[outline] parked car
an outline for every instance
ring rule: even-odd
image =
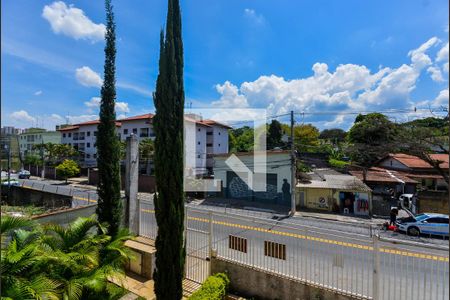
[[[31,174],[30,173],[28,170],[21,170],[19,173],[19,179],[29,179]]]
[[[400,219],[396,222],[399,231],[405,232],[409,235],[417,236],[421,234],[438,235],[449,236],[449,215],[430,213],[424,213]]]

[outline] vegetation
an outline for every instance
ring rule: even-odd
[[[30,216],[39,215],[45,213],[47,210],[43,207],[37,207],[32,205],[24,206],[17,206],[1,205],[1,212],[3,215],[7,215],[11,213],[20,213],[25,216]]]
[[[109,225],[109,232],[113,237],[118,233],[121,222],[122,208],[120,190],[121,185],[120,178],[120,147],[119,140],[116,133],[116,125],[115,121],[116,117],[115,108],[116,91],[115,86],[115,59],[116,55],[115,40],[115,27],[114,16],[111,3],[111,0],[106,0],[105,3],[107,24],[105,37],[106,43],[105,48],[104,81],[101,89],[100,122],[98,126],[97,143],[97,157],[98,175],[99,179],[97,188],[98,198],[97,214],[100,222],[107,222]]]
[[[282,147],[285,145],[282,141],[283,132],[282,128],[281,123],[276,120],[272,120],[268,128],[267,135],[267,149],[272,149],[278,147]]]
[[[183,160],[183,139],[184,105],[183,60],[183,53],[180,6],[178,0],[169,0],[167,16],[165,36],[162,30],[160,38],[160,49],[159,70],[154,97],[156,112],[154,119],[154,129],[156,137],[155,144],[155,169],[157,192],[154,198],[155,211],[158,228],[156,243],[156,270],[154,275],[155,287],[155,292],[157,299],[172,300],[178,300],[182,298],[182,283],[185,261],[185,243],[183,234],[184,222]]]
[[[345,167],[351,163],[344,161],[331,158],[330,158],[328,162],[329,162],[330,166],[334,168],[341,169],[345,168]]]
[[[229,133],[229,144],[230,152],[248,152],[253,151],[254,137],[254,129],[247,126],[245,126],[240,128],[230,130]]]
[[[152,139],[146,138],[147,139],[142,139],[139,144],[139,157],[141,162],[145,163],[146,167],[146,174],[149,175],[151,174],[151,164],[154,158],[154,154],[155,150],[154,143]]]
[[[335,128],[331,129],[326,129],[320,132],[319,139],[326,140],[330,141],[332,144],[336,145],[345,141],[347,134],[344,130],[338,128]]]
[[[43,144],[37,144],[33,146],[33,150],[37,150],[41,152],[41,155],[37,155],[41,161],[43,158],[44,162],[40,161],[40,164],[44,163],[51,166],[54,166],[60,163],[66,159],[74,159],[79,156],[80,153],[74,148],[70,145],[62,144],[47,143]]]
[[[34,165],[32,166],[42,165],[42,161],[40,157],[37,155],[33,154],[29,154],[25,156],[24,160],[24,164],[27,165]]]
[[[230,281],[225,273],[218,273],[208,277],[199,290],[198,290],[189,297],[189,300],[224,300],[227,294]]]
[[[121,288],[109,282],[107,278],[122,276],[124,272],[124,265],[131,257],[128,248],[124,246],[124,242],[132,237],[125,231],[120,231],[114,238],[107,234],[106,227],[100,224],[94,217],[78,219],[65,228],[56,224],[40,225],[25,218],[2,216],[1,223],[2,244],[0,265],[2,286],[1,293],[1,299],[118,299],[126,292]],[[10,236],[9,241],[5,241],[6,236]]]
[[[78,174],[79,174],[80,170],[79,166],[76,162],[72,160],[67,159],[57,166],[56,167],[56,171],[58,176],[60,176],[65,179],[66,183],[68,178],[73,177]]]

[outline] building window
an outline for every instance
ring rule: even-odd
[[[94,131],[94,136],[97,136],[97,131]]]
[[[68,134],[69,139],[72,135],[71,133],[68,133]]]
[[[124,129],[123,132],[124,135],[127,135],[128,133],[128,129]]]
[[[137,135],[137,131],[138,133],[137,128],[133,128],[132,131],[134,135]]]
[[[140,137],[149,137],[149,128],[141,128],[140,131]]]
[[[63,138],[65,138],[66,137],[66,133],[63,133]]]
[[[200,130],[202,129],[198,128],[198,132],[202,131]]]
[[[209,147],[213,147],[213,144],[211,143],[207,143],[206,146]]]
[[[87,148],[90,148],[90,144],[89,141],[86,145]]]
[[[88,131],[86,133],[87,136],[90,136],[90,133],[92,132]]]
[[[219,147],[222,145],[219,143],[218,146]]]
[[[88,158],[90,158],[90,154],[86,154],[86,158],[90,159]]]
[[[213,135],[213,132],[207,132],[206,135]]]
[[[198,156],[197,154],[197,158],[200,159],[201,158],[200,153]]]
[[[199,146],[201,144],[199,140],[198,143]]]
[[[221,132],[218,132],[218,135],[221,135]]]

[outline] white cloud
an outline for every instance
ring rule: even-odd
[[[84,102],[85,106],[89,108],[88,109],[89,113],[91,113],[99,108],[101,103],[101,98],[99,97],[92,97],[91,100]],[[116,102],[115,104],[115,108],[116,112],[121,113],[128,113],[130,112],[129,105],[127,102]]]
[[[23,110],[19,110],[21,111],[16,111],[10,114],[10,117],[13,121],[18,122],[26,122],[28,123],[37,121],[36,120],[36,118],[30,115],[27,111]]]
[[[425,52],[430,48],[440,42],[440,40],[436,37],[432,37],[418,48],[410,51],[407,55],[411,57],[412,65],[413,67],[419,70],[420,70],[427,66],[431,64],[431,59]]]
[[[257,14],[255,10],[253,9],[246,8],[245,10],[244,8],[244,16],[254,23],[256,25],[262,25],[265,23],[265,19],[263,15],[261,14]]]
[[[430,66],[427,70],[431,75],[431,77],[434,81],[439,82],[445,81],[442,75],[441,71],[438,67],[434,66]]]
[[[34,95],[37,96],[41,95],[43,93],[41,92],[43,91],[39,90],[35,92]]]
[[[449,62],[448,62],[444,64],[443,67],[443,71],[447,73],[449,73]]]
[[[125,113],[129,113],[130,111],[128,104],[129,103],[123,102],[116,102],[115,104],[115,108],[116,112]]]
[[[440,91],[439,95],[435,98],[432,104],[435,106],[439,107],[440,106],[448,107],[449,105],[449,90],[447,89],[443,89],[445,90]]]
[[[223,84],[216,85],[216,90],[220,95],[220,99],[211,103],[216,107],[239,107],[268,108],[268,115],[288,113],[290,110],[299,111],[329,112],[362,111],[414,107],[410,95],[415,88],[421,74],[428,69],[433,76],[435,80],[439,80],[439,69],[436,70],[428,53],[429,49],[440,41],[436,38],[432,38],[407,54],[412,62],[403,64],[396,68],[382,68],[372,71],[363,65],[347,64],[338,66],[334,71],[329,69],[328,64],[317,62],[312,67],[312,75],[308,77],[289,80],[275,75],[261,76],[252,82],[243,82],[239,87],[228,81]],[[351,119],[340,117],[330,121],[330,114],[321,116],[314,116],[314,120],[325,126],[336,126],[347,122]]]
[[[43,7],[42,17],[46,19],[49,22],[54,33],[69,36],[77,40],[80,39],[86,39],[94,42],[99,41],[104,39],[106,28],[104,24],[96,24],[89,19],[85,14],[84,11],[71,5],[67,6],[63,1],[56,1],[51,4]]]
[[[85,86],[92,87],[101,87],[101,86],[103,82],[99,74],[95,72],[90,68],[86,66],[82,66],[84,67],[78,68],[76,69],[75,76],[78,82],[83,85]]]
[[[449,59],[449,43],[447,42],[439,51],[436,57],[436,61],[439,62],[444,61],[448,61]]]
[[[222,94],[220,100],[212,102],[212,106],[216,107],[229,108],[244,108],[249,106],[246,99],[244,95],[239,95],[237,86],[234,85],[227,81],[222,85],[218,84],[215,87],[218,93]]]

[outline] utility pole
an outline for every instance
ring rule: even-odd
[[[11,170],[11,148],[10,150],[11,144],[11,140],[9,136],[8,138],[8,144],[5,143],[5,149],[8,151],[7,156],[7,177],[8,183],[7,200],[8,204],[10,204],[11,192],[10,194],[11,186],[11,180],[10,176]]]
[[[290,115],[291,119],[290,135],[291,149],[291,207],[290,216],[294,215],[296,211],[295,195],[296,185],[296,159],[295,155],[294,136],[294,113],[292,110]]]

